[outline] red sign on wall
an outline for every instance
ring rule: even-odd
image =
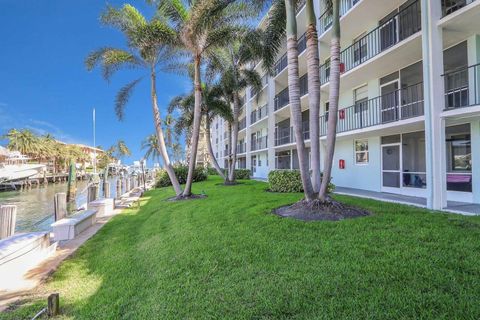
[[[341,109],[340,111],[339,109],[339,119],[343,120],[344,118],[345,120],[345,110]]]
[[[345,169],[345,160],[341,159],[339,161],[339,169]]]
[[[344,73],[345,71],[345,64],[342,62],[341,61],[339,66],[340,70],[340,73]]]

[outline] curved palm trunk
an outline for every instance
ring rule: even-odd
[[[199,56],[197,56],[194,61],[195,73],[194,85],[195,97],[193,127],[191,139],[190,158],[188,174],[183,196],[187,197],[191,195],[191,189],[193,181],[193,176],[196,163],[199,135],[201,123],[201,112],[202,92],[200,76],[200,65],[201,61]]]
[[[239,100],[238,93],[234,93],[233,100],[233,104],[234,119],[232,127],[231,145],[232,149],[232,160],[231,169],[229,172],[229,180],[231,183],[235,182],[235,168],[237,157],[237,145],[238,141],[239,123]]]
[[[163,130],[161,126],[162,122],[157,101],[156,86],[156,75],[154,70],[152,68],[151,75],[151,90],[152,108],[154,119],[154,123],[157,136],[158,142],[159,151],[163,159],[164,165],[173,187],[177,196],[182,195],[182,190],[174,171],[171,165],[168,153],[166,148]]]
[[[211,140],[210,122],[208,118],[208,115],[206,115],[206,134],[207,146],[212,162],[213,165],[217,172],[224,180],[226,179],[225,175],[221,169],[214,154],[212,145]]]
[[[331,178],[336,139],[337,119],[340,82],[340,32],[339,9],[339,0],[333,0],[333,20],[331,46],[331,68],[330,79],[329,114],[331,115],[328,120],[326,153],[324,167],[323,177],[320,189],[319,196],[320,200],[325,201],[327,200],[327,195],[328,185]]]
[[[291,113],[291,119],[296,140],[296,144],[302,183],[304,188],[305,200],[310,201],[314,199],[314,193],[309,173],[308,162],[308,156],[305,155],[306,151],[303,134],[302,121],[302,116],[300,100],[300,88],[298,64],[298,50],[296,16],[295,0],[285,0],[286,7],[287,27],[286,25],[287,39],[288,76],[289,98]]]
[[[227,177],[226,182],[229,183],[231,182],[230,177],[231,173],[233,172],[234,175],[235,165],[235,163],[232,163],[232,124],[230,121],[228,124],[228,141],[229,141],[227,150],[228,156],[228,160]]]
[[[316,18],[313,4],[313,0],[307,0],[306,4],[307,26],[307,30],[306,34],[307,40],[307,49],[306,47],[307,59],[308,83],[310,119],[309,120],[311,147],[311,159],[312,181],[313,191],[318,194],[321,182],[320,159],[320,140],[319,125],[320,103],[320,87],[319,64],[319,59],[318,38],[316,24]]]

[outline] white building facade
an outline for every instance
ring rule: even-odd
[[[426,198],[428,208],[444,209],[449,201],[480,203],[480,0],[341,0],[341,70],[338,133],[334,160],[333,183],[338,186],[378,192],[385,192]],[[263,77],[264,88],[258,93],[248,88],[244,94],[239,138],[237,167],[251,169],[253,177],[266,178],[271,169],[298,169],[298,160],[291,127],[288,93],[286,46],[279,54],[275,75]],[[325,153],[325,138],[328,113],[330,36],[331,17],[321,6],[322,1],[316,1],[320,55],[321,103],[320,121],[321,143],[321,158]],[[298,11],[299,65],[304,123],[304,137],[308,149],[310,145],[305,32],[305,7]],[[215,119],[212,125],[212,143],[221,167],[227,164],[228,126],[222,119]],[[260,62],[256,67],[260,74],[266,74]]]

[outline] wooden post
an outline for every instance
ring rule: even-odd
[[[50,317],[57,316],[59,313],[59,307],[60,309],[59,302],[59,295],[58,293],[54,293],[48,296],[48,298],[47,315]]]
[[[54,215],[55,221],[61,220],[62,219],[66,217],[67,213],[67,206],[66,193],[56,193],[54,196]]]
[[[75,201],[76,193],[76,165],[73,159],[70,162],[68,177],[67,199],[67,202],[73,202]]]
[[[116,181],[116,199],[120,199],[121,193],[122,195],[122,182],[120,178],[119,177]]]
[[[95,184],[88,187],[87,203],[89,203],[96,200],[97,198],[97,190],[98,188]]]
[[[0,206],[0,239],[3,239],[11,236],[14,234],[15,230],[16,219],[17,207],[16,205],[4,205]]]
[[[110,198],[111,194],[110,186],[110,182],[106,181],[103,184],[103,193],[105,198]]]

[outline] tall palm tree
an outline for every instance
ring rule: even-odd
[[[185,196],[190,196],[194,170],[196,162],[198,144],[201,122],[202,80],[201,71],[202,63],[213,53],[215,49],[226,45],[230,42],[232,37],[238,30],[238,24],[245,14],[242,10],[243,6],[230,0],[199,0],[193,1],[165,0],[160,2],[160,11],[167,13],[179,36],[178,39],[189,53],[193,62],[194,86],[194,100],[193,125],[191,133],[191,150],[188,175],[183,194]]]
[[[216,51],[216,54],[211,57],[207,69],[210,72],[218,72],[220,75],[220,81],[228,101],[233,105],[233,117],[231,135],[229,143],[231,147],[230,160],[228,171],[228,183],[235,183],[235,166],[237,158],[237,145],[238,139],[240,110],[242,106],[240,100],[240,93],[248,87],[252,87],[255,90],[260,91],[262,85],[260,75],[252,68],[245,67],[253,64],[260,58],[262,49],[262,43],[260,40],[261,33],[247,29],[239,35],[236,41],[232,40],[229,45]]]
[[[330,49],[331,53],[330,64],[330,79],[329,102],[329,112],[332,116],[328,117],[327,130],[327,141],[323,177],[319,193],[319,199],[322,201],[327,201],[328,199],[327,195],[328,185],[331,178],[331,174],[336,141],[337,119],[340,84],[340,35],[340,16],[339,12],[340,8],[340,0],[330,0],[332,17],[332,35]]]
[[[19,130],[15,129],[11,129],[4,137],[8,139],[8,143],[7,148],[13,151],[18,151],[22,154],[33,157],[37,157],[40,151],[40,146],[38,137],[33,134],[33,132],[27,129]]]
[[[176,33],[161,16],[157,15],[149,21],[133,6],[126,4],[120,10],[109,6],[106,12],[102,15],[101,19],[104,24],[117,28],[125,35],[128,46],[127,50],[108,47],[100,49],[90,54],[86,60],[87,69],[91,70],[98,65],[101,65],[104,78],[108,81],[113,73],[121,68],[130,69],[142,69],[147,71],[150,78],[150,90],[153,118],[160,151],[165,167],[177,196],[182,196],[182,190],[171,164],[165,143],[162,121],[157,99],[156,79],[158,70],[165,71],[170,71],[172,60],[174,53],[173,47],[176,37]],[[118,119],[123,119],[125,106],[133,90],[143,78],[143,76],[122,87],[117,95],[115,109]]]

